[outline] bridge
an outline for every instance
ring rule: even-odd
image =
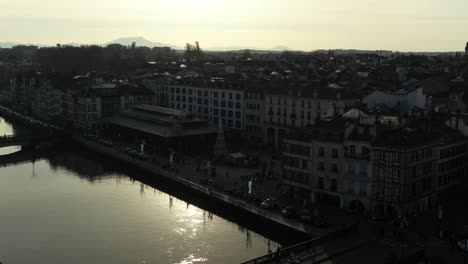
[[[44,138],[46,136],[42,135],[11,135],[7,136],[0,136],[0,148],[2,147],[15,146],[30,147],[35,145],[40,142],[40,140]]]
[[[43,158],[43,153],[35,151],[28,151],[23,150],[9,154],[0,156],[0,166],[7,166],[33,162],[42,158]]]

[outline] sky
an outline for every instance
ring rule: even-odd
[[[152,41],[181,46],[188,42],[199,41],[202,48],[237,47],[253,47],[263,49],[284,46],[294,50],[337,49],[379,49],[405,51],[454,51],[463,50],[468,39],[468,0],[462,0],[230,0],[125,0],[0,0],[0,42],[11,42],[45,44],[69,43],[102,44],[121,37],[144,37]]]

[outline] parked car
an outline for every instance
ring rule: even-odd
[[[265,209],[274,209],[278,206],[276,202],[276,199],[272,198],[269,198],[265,200],[261,203],[261,207]]]
[[[284,218],[296,218],[297,216],[297,209],[291,206],[288,206],[284,208],[281,213]]]
[[[138,159],[145,160],[149,159],[147,158],[149,157],[145,154],[139,153],[137,155]]]

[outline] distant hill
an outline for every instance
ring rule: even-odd
[[[18,45],[17,43],[9,42],[0,42],[0,47],[3,48],[12,48],[14,46]]]
[[[30,43],[26,44],[22,43],[6,42],[0,42],[0,48],[11,48],[15,46],[22,45],[28,46],[32,45],[40,47],[47,47],[47,45],[37,44],[32,44]]]
[[[136,46],[144,46],[152,48],[155,47],[170,47],[175,49],[179,49],[181,48],[173,45],[166,44],[159,42],[153,42],[143,37],[123,37],[125,38],[120,38],[106,43],[106,45],[115,44],[120,44],[126,46],[130,46],[134,41],[136,44]]]

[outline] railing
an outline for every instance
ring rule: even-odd
[[[243,264],[280,263],[280,259],[286,259],[290,257],[291,253],[295,253],[304,251],[321,244],[335,239],[344,235],[357,226],[357,223],[356,223],[334,232],[331,232],[326,235],[322,237],[318,237],[298,244],[283,248],[276,252],[270,253],[266,255],[241,263]]]
[[[10,135],[6,136],[0,136],[0,142],[11,142],[16,140],[17,138],[17,136],[13,135]]]

